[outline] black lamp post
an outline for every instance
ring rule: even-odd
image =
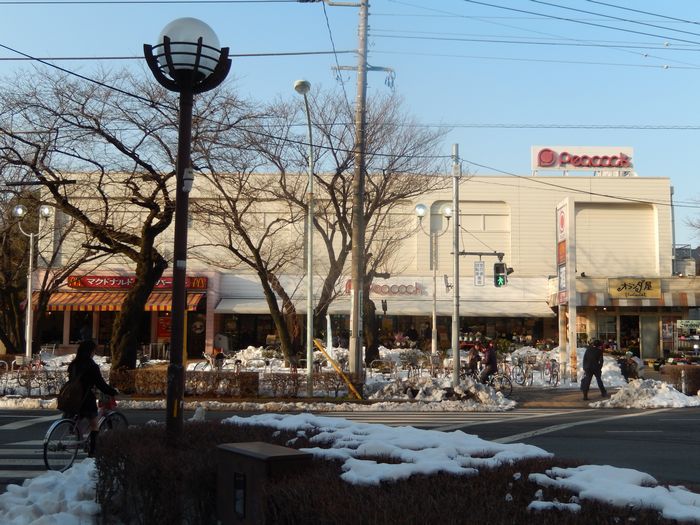
[[[193,174],[191,167],[191,142],[193,95],[213,89],[222,83],[231,68],[231,61],[228,57],[229,48],[220,48],[217,36],[207,24],[195,18],[179,18],[168,24],[161,33],[155,46],[144,44],[144,54],[148,65],[157,81],[168,90],[178,92],[180,109],[177,163],[176,168],[176,197],[171,332],[170,361],[168,369],[166,428],[169,439],[175,438],[182,433],[183,423],[184,376],[183,364],[186,300],[187,219],[189,200],[189,192],[192,186]]]

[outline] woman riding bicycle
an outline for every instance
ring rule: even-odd
[[[98,413],[97,402],[93,390],[94,386],[109,396],[116,396],[119,392],[104,381],[100,369],[93,359],[96,346],[94,340],[86,340],[79,344],[75,358],[68,366],[69,381],[77,379],[81,382],[84,394],[82,403],[77,415],[88,420],[90,430],[88,450],[88,456],[93,458],[98,432]]]
[[[493,342],[489,341],[484,350],[483,358],[482,360],[483,368],[479,376],[479,381],[485,384],[490,376],[496,373],[498,368],[497,354]]]

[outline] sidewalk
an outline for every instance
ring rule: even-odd
[[[589,390],[589,391],[588,401],[583,401],[583,395],[578,386],[558,387],[514,387],[513,392],[510,398],[516,401],[519,408],[589,408],[588,404],[602,399],[600,392],[594,379]],[[661,374],[657,371],[645,369],[643,374],[645,379],[653,379],[663,381]],[[617,388],[607,388],[608,392],[611,396],[619,389]]]

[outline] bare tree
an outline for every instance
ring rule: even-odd
[[[446,187],[450,180],[434,175],[444,170],[444,161],[435,153],[447,130],[434,131],[420,126],[404,112],[401,102],[396,96],[391,95],[371,100],[368,105],[366,144],[366,187],[365,204],[366,246],[365,283],[368,288],[375,276],[388,276],[396,262],[393,255],[400,242],[412,233],[406,222],[395,221],[405,203],[424,193]],[[346,271],[352,245],[352,182],[354,167],[354,131],[352,110],[338,94],[319,91],[310,102],[314,136],[316,201],[314,224],[327,255],[327,262],[317,269],[324,272],[322,288],[314,314],[315,327],[324,319],[329,306],[338,296],[340,280]],[[298,175],[305,172],[308,165],[306,135],[293,126],[304,119],[301,105],[278,102],[266,112],[276,117],[260,120],[257,126],[247,128],[247,148],[258,152],[262,159],[260,168],[276,172],[278,176],[275,186],[269,188],[279,201],[289,203],[300,210],[306,209],[305,178]],[[374,329],[366,359],[373,360],[378,350]],[[373,316],[374,306],[365,292],[367,321]],[[389,217],[393,217],[393,227],[389,227]]]
[[[135,367],[138,335],[134,327],[140,326],[148,296],[168,265],[168,261],[157,249],[156,238],[170,226],[174,212],[174,167],[177,150],[177,104],[175,96],[154,83],[141,81],[126,73],[103,75],[98,82],[89,82],[62,74],[49,74],[35,70],[32,74],[21,74],[11,80],[0,95],[0,168],[4,175],[41,182],[53,205],[82,226],[90,240],[83,248],[96,254],[109,255],[134,268],[136,278],[134,286],[130,288],[113,326],[111,345],[113,368]],[[217,91],[197,98],[193,128],[194,153],[199,140],[211,140],[209,123],[216,120],[219,103]],[[76,185],[64,185],[67,179],[80,179]],[[217,122],[216,129],[233,124]],[[235,98],[229,97],[226,101],[230,105]]]

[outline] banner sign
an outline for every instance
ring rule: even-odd
[[[611,298],[616,299],[624,298],[657,299],[661,298],[661,278],[648,278],[650,279],[631,277],[624,278],[608,278],[608,284],[609,294]]]
[[[132,288],[136,280],[135,276],[75,276],[73,275],[68,277],[67,282],[68,287],[79,289],[103,289],[120,290]],[[208,286],[208,277],[196,276],[198,277],[186,277],[185,284],[186,289],[206,290]],[[154,289],[172,289],[172,276],[167,277],[161,277],[155,285]]]

